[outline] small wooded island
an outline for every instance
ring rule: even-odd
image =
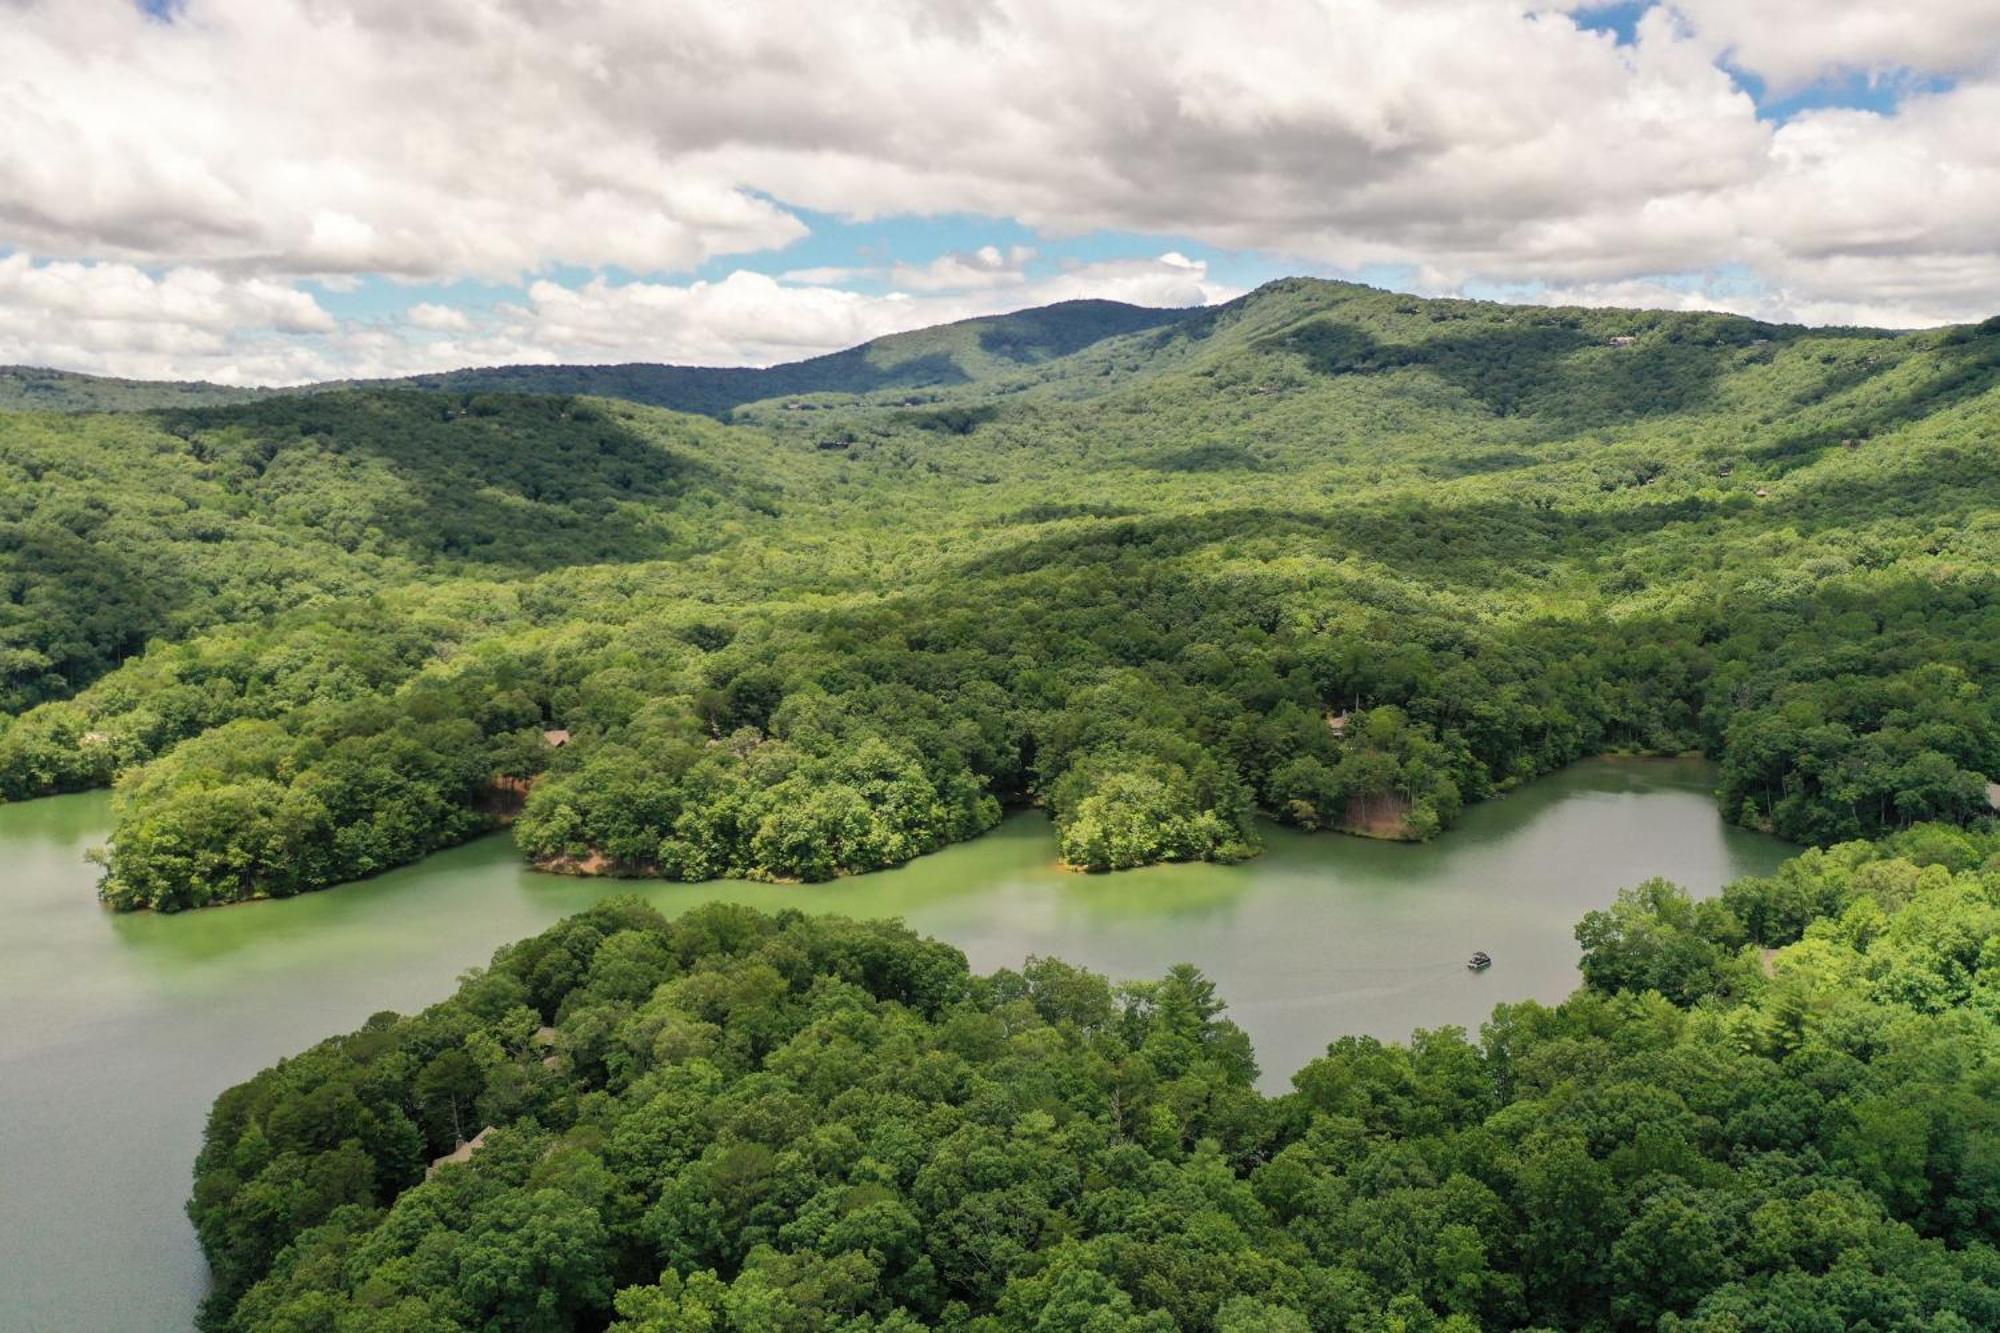
[[[2000,323],[1906,334],[1780,326],[1729,316],[1427,301],[1349,284],[1293,279],[1193,312],[1079,302],[891,337],[833,357],[760,371],[566,367],[454,372],[411,387],[340,387],[143,411],[0,414],[1,568],[12,591],[0,669],[0,793],[11,800],[117,782],[119,814],[101,890],[112,907],[174,910],[312,890],[380,872],[509,821],[525,857],[556,870],[808,881],[890,866],[993,827],[1008,803],[1045,803],[1065,862],[1088,871],[1256,854],[1255,811],[1298,826],[1428,839],[1473,803],[1588,754],[1702,752],[1721,760],[1724,816],[1813,844],[1983,816],[2000,755],[1995,453],[1988,438]],[[22,391],[88,409],[97,382],[44,375]],[[142,407],[144,385],[117,384],[112,401]]]

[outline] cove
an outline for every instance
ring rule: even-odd
[[[486,839],[370,881],[293,899],[169,916],[111,916],[96,905],[85,849],[106,837],[109,799],[98,793],[0,807],[0,1276],[0,1321],[12,1329],[187,1329],[207,1278],[182,1208],[207,1106],[224,1087],[381,1009],[414,1010],[447,994],[460,971],[483,964],[495,948],[613,893],[636,893],[669,913],[712,899],[904,919],[917,930],[956,943],[980,972],[1050,953],[1120,978],[1156,976],[1179,960],[1202,966],[1253,1039],[1271,1091],[1343,1032],[1404,1039],[1414,1027],[1477,1026],[1498,1001],[1564,998],[1576,985],[1573,924],[1621,887],[1658,873],[1705,893],[1738,876],[1768,872],[1795,849],[1722,823],[1713,805],[1711,766],[1687,760],[1593,760],[1472,809],[1446,836],[1420,847],[1266,828],[1266,855],[1242,866],[1176,865],[1092,878],[1059,871],[1047,820],[1017,813],[991,834],[896,870],[824,885],[678,884],[561,879],[525,871],[505,836]],[[1491,972],[1469,974],[1463,960],[1476,948],[1494,955]]]

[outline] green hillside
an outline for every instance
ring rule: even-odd
[[[726,483],[699,450],[712,431],[691,422],[663,426],[662,436],[642,436],[587,404],[555,399],[451,400],[407,392],[274,398],[251,406],[127,415],[16,415],[0,427],[0,558],[10,595],[0,609],[0,703],[11,710],[72,694],[156,638],[177,639],[214,624],[253,624],[293,608],[455,574],[523,575],[564,565],[660,559],[721,541],[730,517],[767,503],[761,482]]]
[[[6,501],[0,636],[14,718],[0,733],[0,792],[17,797],[123,779],[105,893],[116,906],[174,908],[312,889],[379,870],[508,818],[526,855],[553,870],[813,879],[893,864],[990,827],[1005,802],[1045,803],[1068,861],[1086,869],[1255,854],[1254,811],[1305,826],[1419,839],[1447,829],[1461,808],[1593,751],[1705,751],[1721,760],[1723,814],[1810,843],[1879,836],[1920,820],[1978,821],[2000,762],[1998,324],[1909,334],[1773,326],[1728,316],[1428,301],[1345,284],[1289,279],[1222,307],[1173,315],[1094,305],[925,331],[842,354],[824,382],[732,403],[728,425],[602,398],[370,390],[173,413],[0,417]]]

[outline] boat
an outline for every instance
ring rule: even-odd
[[[1468,970],[1476,972],[1484,971],[1491,966],[1492,962],[1491,956],[1484,951],[1476,951],[1471,956],[1467,963]]]

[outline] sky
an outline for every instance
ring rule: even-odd
[[[1936,325],[2000,313],[2000,0],[1135,0],[0,0],[0,361],[119,375],[271,384],[507,363],[654,361],[718,365],[791,361],[922,325],[1085,296],[1175,307],[1216,302],[1292,273],[1345,278],[1427,295],[1716,309],[1813,324]]]

